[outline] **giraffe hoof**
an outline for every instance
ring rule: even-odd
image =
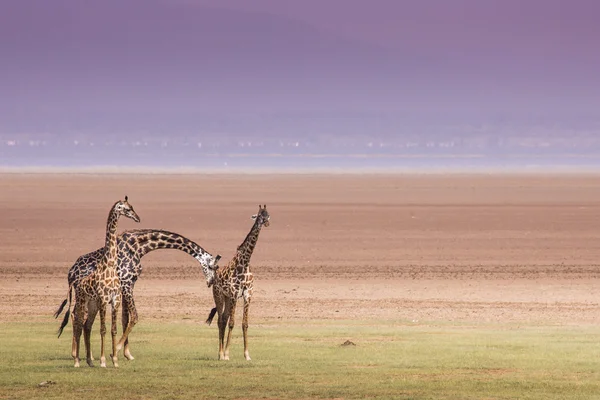
[[[131,353],[124,353],[124,357],[128,360],[130,360],[128,361],[134,360],[134,356],[131,355]]]
[[[94,363],[93,363],[92,359],[88,359],[86,360],[89,367],[94,367]]]

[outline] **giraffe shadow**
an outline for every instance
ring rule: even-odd
[[[70,356],[61,356],[53,355],[51,356],[43,356],[39,357],[39,360],[50,361],[71,361],[74,359]]]
[[[235,369],[244,368],[252,368],[256,367],[256,363],[247,362],[242,358],[238,360],[224,361],[219,361],[216,357],[208,356],[200,356],[198,357],[194,357],[186,358],[186,360],[197,362],[207,363],[209,367],[222,368],[237,368]]]
[[[216,359],[213,357],[205,356],[201,356],[199,357],[192,357],[188,358],[189,360],[196,361],[213,361]]]

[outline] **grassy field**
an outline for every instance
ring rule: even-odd
[[[424,324],[354,321],[313,321],[309,323],[284,323],[279,321],[250,327],[251,362],[244,361],[240,328],[236,326],[230,362],[217,362],[217,329],[191,320],[157,323],[145,322],[136,327],[131,349],[136,359],[128,363],[120,353],[120,368],[92,368],[85,366],[75,370],[70,355],[70,329],[58,340],[55,335],[56,321],[43,320],[26,323],[0,323],[0,398],[76,398],[97,399],[115,396],[128,399],[217,398],[237,399],[294,398],[471,399],[600,399],[600,329],[539,326]],[[99,357],[99,337],[95,330],[93,340],[95,358]],[[356,345],[341,346],[348,339]],[[56,382],[41,387],[43,381]]]

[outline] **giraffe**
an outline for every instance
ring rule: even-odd
[[[180,250],[194,257],[200,264],[208,286],[212,285],[215,279],[215,272],[218,267],[217,263],[222,256],[213,256],[196,243],[179,234],[163,230],[149,229],[140,229],[122,232],[117,238],[118,253],[117,270],[121,284],[122,304],[122,325],[124,331],[129,322],[132,328],[138,321],[138,315],[135,305],[133,293],[134,286],[142,271],[141,259],[145,255],[155,250],[164,249]],[[68,285],[76,287],[79,282],[96,270],[104,252],[104,247],[79,257],[69,271],[68,276]],[[88,317],[83,331],[86,344],[90,341],[91,330],[98,310],[95,303],[91,302],[89,306]],[[123,351],[126,359],[133,360],[134,358],[130,351],[128,335],[124,343]],[[59,338],[68,321],[68,315],[65,316],[59,329]],[[55,319],[59,316],[67,302],[66,298],[55,314]],[[89,357],[93,360],[91,352]]]
[[[105,346],[106,325],[105,321],[107,305],[111,305],[111,320],[112,352],[110,356],[114,366],[118,368],[117,352],[121,347],[130,330],[129,326],[124,330],[123,335],[118,344],[116,343],[117,326],[116,320],[121,301],[121,287],[117,271],[117,237],[116,233],[119,217],[123,215],[139,223],[140,218],[129,203],[126,195],[124,201],[118,201],[112,206],[107,220],[105,246],[102,252],[102,256],[97,265],[97,269],[91,274],[79,281],[75,289],[75,304],[73,312],[73,328],[72,355],[75,367],[80,367],[80,360],[79,355],[81,334],[88,315],[88,302],[95,301],[99,309],[101,322],[100,332],[101,338],[101,367],[106,367]],[[86,359],[89,366],[93,366],[91,358],[91,347],[88,338],[86,338]],[[69,302],[66,318],[68,320],[72,295],[72,286],[69,286],[68,296]]]
[[[243,311],[242,328],[244,344],[244,356],[246,360],[251,360],[248,349],[248,340],[247,336],[249,307],[253,291],[253,275],[250,271],[249,262],[257,242],[262,226],[268,227],[270,223],[270,216],[265,205],[259,205],[259,212],[251,217],[255,221],[244,241],[238,247],[235,255],[226,266],[219,270],[213,287],[213,295],[215,306],[210,313],[206,323],[210,325],[214,316],[218,311],[219,345],[219,360],[229,360],[229,349],[231,334],[234,327],[235,311],[238,298],[243,297],[244,301]],[[224,341],[226,324],[230,324],[226,344]]]

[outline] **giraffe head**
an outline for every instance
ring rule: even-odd
[[[124,216],[130,218],[136,222],[140,223],[140,218],[134,210],[133,206],[129,204],[128,200],[128,196],[125,196],[125,200],[119,201],[114,206],[116,212],[118,216]]]
[[[210,254],[205,252],[197,255],[195,257],[200,263],[207,282],[207,286],[211,287],[215,281],[216,277],[216,272],[218,269],[218,262],[222,255],[218,255],[214,257]]]
[[[259,203],[259,210],[257,214],[252,215],[252,219],[258,221],[259,225],[264,225],[262,226],[268,227],[270,224],[270,216],[267,210],[266,205],[262,206]]]

